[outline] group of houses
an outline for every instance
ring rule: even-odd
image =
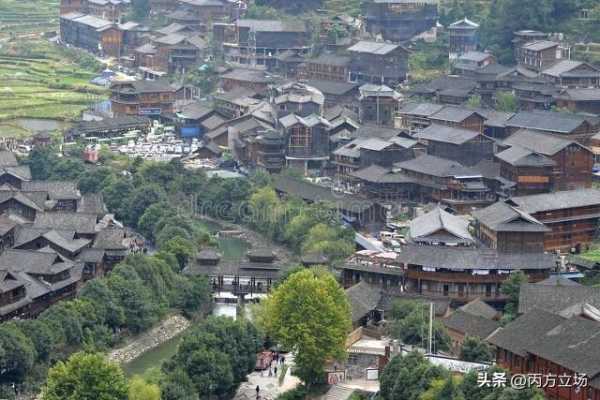
[[[549,376],[556,380],[556,384],[538,384],[548,397],[562,400],[573,399],[598,399],[600,394],[600,354],[595,350],[600,324],[600,288],[584,286],[571,279],[565,271],[565,259],[545,250],[544,236],[554,237],[553,231],[559,229],[552,224],[562,220],[559,212],[556,219],[544,223],[531,216],[534,207],[544,215],[550,216],[563,200],[557,198],[552,205],[545,203],[551,200],[533,196],[519,199],[490,211],[474,215],[475,223],[437,208],[411,221],[405,244],[399,251],[359,251],[339,267],[351,306],[354,330],[370,337],[380,337],[396,301],[412,301],[427,305],[432,304],[433,315],[446,329],[451,340],[449,355],[459,357],[465,338],[476,338],[486,342],[493,351],[496,363],[512,373],[537,375],[545,379]],[[526,282],[520,286],[517,316],[511,323],[500,324],[501,311],[509,296],[500,290],[502,283],[517,271],[525,272]],[[485,224],[495,226],[492,230],[497,232],[498,247],[489,247],[481,240]],[[586,379],[578,384],[558,384],[558,379]],[[570,195],[588,197],[600,194],[587,192]],[[570,213],[565,208],[560,213]]]
[[[57,301],[74,296],[84,281],[102,275],[123,259],[129,250],[127,235],[121,224],[108,214],[101,195],[94,193],[81,194],[75,181],[41,181],[32,179],[29,166],[19,164],[12,152],[1,150],[0,155],[0,321],[17,317],[26,318],[35,316]]]

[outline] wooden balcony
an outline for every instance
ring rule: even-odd
[[[478,284],[487,283],[500,283],[507,279],[510,275],[508,274],[473,275],[465,272],[429,272],[409,269],[405,273],[406,278],[409,279],[433,281],[443,283],[474,283]],[[548,277],[544,274],[540,273],[528,274],[530,282],[538,282]]]

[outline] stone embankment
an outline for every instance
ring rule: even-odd
[[[127,363],[135,359],[147,351],[152,349],[173,338],[188,328],[191,324],[189,320],[179,315],[173,315],[164,320],[158,325],[146,332],[134,338],[127,344],[110,352],[108,358],[113,361],[123,364]]]

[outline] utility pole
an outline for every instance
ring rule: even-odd
[[[432,355],[433,345],[433,309],[434,305],[432,301],[430,304],[429,325],[429,338],[428,353]]]

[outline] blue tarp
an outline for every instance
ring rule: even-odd
[[[198,137],[200,134],[200,127],[198,126],[187,126],[181,128],[181,137],[187,138],[194,137]]]

